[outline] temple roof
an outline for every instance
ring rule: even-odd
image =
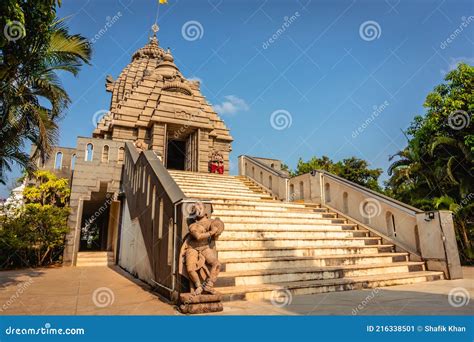
[[[174,58],[170,50],[165,50],[160,47],[155,33],[146,44],[132,55],[131,61],[122,71],[116,81],[109,75],[106,80],[106,90],[112,93],[110,108],[110,113],[102,118],[94,131],[93,135],[99,137],[112,132],[114,126],[133,127],[148,127],[150,122],[173,120],[169,116],[179,115],[183,112],[199,121],[201,125],[212,127],[213,134],[221,139],[232,140],[227,128],[200,91],[200,82],[187,80],[182,74],[174,62]],[[175,120],[181,120],[177,116]]]

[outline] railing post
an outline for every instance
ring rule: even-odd
[[[324,174],[321,172],[317,172],[319,173],[320,189],[320,200],[322,205],[324,205],[326,204],[326,200],[324,182]]]
[[[421,256],[426,263],[428,270],[439,271],[443,271],[448,279],[457,279],[462,278],[462,272],[452,217],[451,211],[431,211],[433,212],[420,213],[416,215],[416,219],[419,233],[420,248]]]

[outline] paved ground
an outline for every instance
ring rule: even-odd
[[[110,268],[104,267],[64,267],[0,272],[0,314],[24,315],[177,315],[173,307],[149,292],[146,285],[134,279],[117,267]],[[472,315],[474,311],[474,299],[466,304],[468,298],[474,296],[474,268],[464,268],[464,279],[451,281],[440,281],[390,287],[377,290],[350,291],[288,298],[286,305],[280,307],[268,301],[246,302],[225,302],[223,315],[367,315]],[[455,298],[448,295],[455,287],[461,296]],[[452,306],[450,302],[460,307]]]

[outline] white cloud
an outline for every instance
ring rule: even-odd
[[[242,99],[234,95],[228,95],[226,96],[225,97],[226,101],[225,101],[220,104],[218,104],[214,105],[214,108],[218,114],[227,115],[233,115],[240,111],[248,111],[249,107],[246,102]]]
[[[442,75],[444,75],[453,70],[456,69],[458,64],[462,62],[472,65],[474,65],[474,57],[459,57],[455,58],[451,57],[448,66],[448,70],[441,69],[440,71]]]

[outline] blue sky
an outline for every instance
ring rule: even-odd
[[[233,134],[232,172],[236,172],[237,155],[244,154],[281,159],[293,168],[299,158],[327,155],[336,161],[353,155],[368,160],[371,166],[386,169],[389,164],[388,157],[406,146],[403,132],[416,114],[424,113],[422,105],[427,94],[436,85],[442,82],[444,74],[462,60],[474,65],[474,6],[472,1],[427,1],[416,0],[390,1],[226,0],[169,0],[169,4],[160,7],[158,36],[161,46],[171,48],[176,63],[185,77],[201,79],[203,93],[221,114]],[[75,146],[77,136],[90,136],[93,129],[93,119],[96,112],[109,109],[110,94],[105,92],[105,77],[109,74],[116,78],[129,61],[133,52],[145,44],[156,15],[157,0],[65,0],[58,13],[60,17],[67,17],[70,30],[94,40],[92,65],[84,67],[78,77],[60,76],[73,101],[60,124],[60,146]],[[5,196],[7,188],[1,187],[0,195]],[[14,180],[18,171],[9,177]]]

